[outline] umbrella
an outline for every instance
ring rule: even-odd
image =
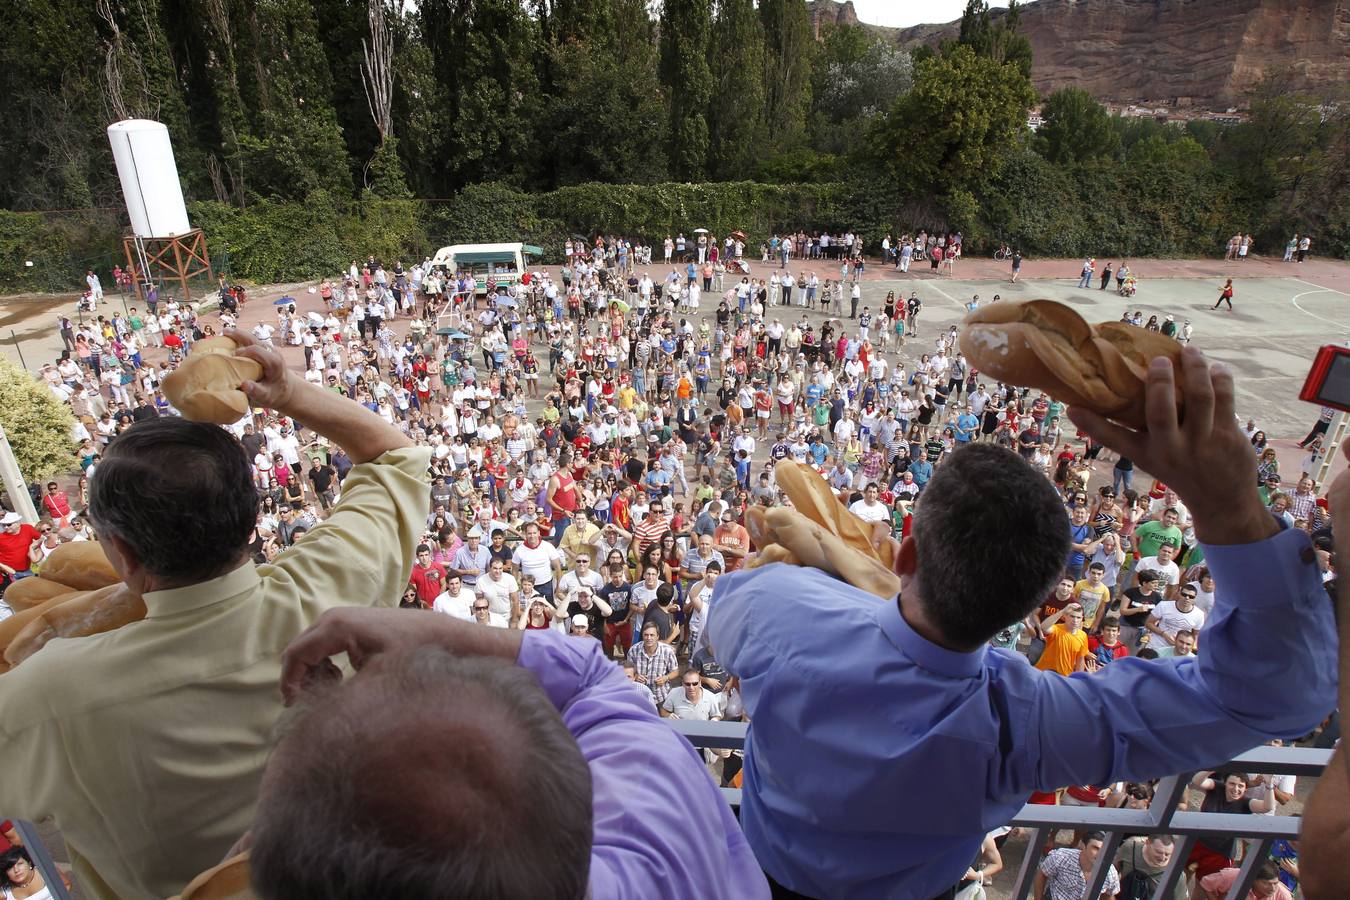
[[[296,302],[294,298],[289,296],[284,296],[273,302],[275,306],[281,306],[294,304]]]
[[[617,306],[621,311],[625,313],[629,312],[631,308],[629,304],[626,302],[617,298],[611,298],[608,303],[612,306]]]
[[[705,234],[709,233],[708,229],[704,228],[696,228],[692,233],[699,234]]]
[[[511,297],[502,295],[494,298],[497,305],[500,306],[509,307],[513,308],[518,306],[518,302]]]
[[[736,230],[731,232],[731,236],[741,240],[746,240],[747,238],[746,234],[740,230]]]
[[[455,328],[447,327],[436,328],[434,334],[442,336],[453,336],[458,333]]]
[[[452,331],[449,336],[454,340],[463,340],[468,339],[470,335],[461,331]]]

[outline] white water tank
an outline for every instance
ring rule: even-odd
[[[168,130],[164,124],[152,120],[130,119],[113,123],[107,130],[133,231],[139,238],[168,237],[184,234],[191,230],[176,167]]]

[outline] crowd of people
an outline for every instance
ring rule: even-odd
[[[1133,464],[1074,427],[1056,398],[984,377],[960,354],[957,328],[921,332],[921,292],[892,290],[874,308],[862,299],[862,236],[796,233],[767,240],[760,260],[775,263],[756,278],[744,262],[744,235],[679,237],[659,243],[668,274],[650,273],[651,245],[623,240],[568,242],[564,267],[476,284],[471,275],[370,257],[308,290],[317,301],[283,303],[246,331],[264,348],[300,348],[291,360],[309,384],[361,405],[430,453],[430,496],[401,604],[509,631],[553,631],[595,641],[660,716],[698,720],[737,719],[745,712],[739,679],[723,665],[705,627],[723,576],[743,568],[756,551],[745,525],[749,507],[783,504],[774,469],[787,459],[817,468],[846,506],[885,537],[906,538],[932,478],[964,447],[986,443],[1016,452],[1052,485],[1070,521],[1070,548],[1057,585],[1033,613],[1001,630],[988,642],[1057,675],[1103,672],[1126,658],[1165,660],[1204,654],[1203,630],[1218,591],[1186,504],[1162,482],[1135,485]],[[187,303],[148,297],[126,309],[57,323],[67,349],[39,377],[75,413],[79,482],[42,491],[43,521],[36,532],[9,513],[0,542],[0,570],[8,580],[28,576],[61,541],[95,539],[88,517],[89,485],[110,445],[136,423],[176,414],[160,385],[202,338],[243,326],[247,294],[223,283],[214,318]],[[273,562],[329,517],[356,463],[300,417],[262,407],[228,427],[244,449],[260,504],[247,549],[255,563]],[[1312,536],[1325,580],[1334,578],[1326,505],[1308,471],[1287,479],[1255,423],[1247,423],[1263,502],[1290,526]],[[1292,777],[1221,772],[1195,786],[1206,810],[1273,812],[1293,796]],[[1090,833],[1045,856],[1037,896],[1076,897],[1101,840]],[[1147,806],[1149,781],[1072,785],[1033,796],[1032,803]],[[881,241],[884,262],[905,271],[915,258],[949,266],[960,255],[961,235],[920,235]],[[1106,890],[1163,872],[1173,842],[1157,836],[1123,845]],[[1200,845],[1192,856],[1196,891],[1209,891],[1238,863],[1233,848]],[[969,897],[996,872],[1005,829],[992,833],[959,888]],[[741,786],[743,754],[715,750],[703,760],[720,784]],[[1191,325],[1127,310],[1121,319],[1189,343]],[[1100,285],[1130,296],[1134,277],[1124,262],[1101,269]],[[838,261],[838,278],[788,271],[792,260]],[[1272,877],[1297,888],[1296,847],[1289,844]],[[1080,286],[1091,286],[1096,260],[1086,260]]]

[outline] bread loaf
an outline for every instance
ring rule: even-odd
[[[10,617],[0,622],[0,653],[7,649],[10,643],[30,624],[58,605],[73,599],[81,599],[91,594],[110,595],[120,584],[97,589],[98,591],[76,592],[55,597],[29,609],[17,612]],[[8,671],[13,666],[7,661],[0,661],[0,672]]]
[[[253,360],[233,355],[237,345],[229,337],[219,336],[196,342],[189,357],[163,381],[162,388],[166,396],[186,419],[227,425],[237,421],[249,410],[248,398],[239,387],[243,382],[261,378],[262,367]]]
[[[16,666],[43,647],[50,639],[79,637],[111,631],[144,618],[146,614],[146,606],[141,596],[133,592],[123,584],[119,583],[97,591],[76,593],[56,600],[50,607],[46,607],[13,637],[3,649],[3,658],[10,667]]]
[[[112,566],[100,544],[92,541],[73,541],[59,545],[41,564],[39,570],[40,579],[68,586],[72,590],[92,590],[119,582],[121,578]]]
[[[1178,365],[1182,344],[1159,333],[1118,322],[1089,325],[1073,308],[1053,300],[1036,300],[994,303],[968,315],[960,337],[961,350],[974,368],[1008,384],[1039,389],[1072,406],[1080,406],[1137,429],[1145,426],[1144,401],[1148,364],[1153,359],[1162,355]],[[1176,400],[1181,401],[1179,385]]]
[[[73,593],[79,589],[42,577],[29,577],[15,582],[5,591],[4,600],[15,612],[29,609],[55,597]]]
[[[888,540],[878,549],[871,541],[871,527],[842,505],[819,474],[805,465],[793,462],[780,462],[775,469],[779,485],[787,495],[791,505],[766,509],[755,505],[747,511],[746,525],[758,553],[746,564],[749,569],[777,562],[820,569],[854,586],[883,598],[892,598],[899,592],[899,578],[893,574],[894,544]]]

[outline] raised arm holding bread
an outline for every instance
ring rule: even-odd
[[[0,678],[0,737],[11,777],[0,785],[0,809],[32,820],[52,816],[64,837],[85,897],[172,897],[195,875],[220,861],[249,823],[278,713],[281,654],[288,642],[328,609],[349,605],[394,605],[406,584],[429,499],[429,449],[412,447],[404,434],[359,404],[312,386],[286,368],[278,351],[235,333],[232,346],[198,343],[200,383],[189,383],[174,405],[198,418],[233,421],[250,405],[272,407],[340,445],[356,463],[330,516],[268,565],[253,565],[248,551],[259,507],[250,461],[236,438],[216,424],[166,416],[137,423],[114,438],[90,482],[89,512],[116,583],[97,596],[72,595],[69,609],[38,588],[4,655],[15,667]],[[114,610],[134,620],[143,602],[144,616],[102,633],[72,637],[81,630],[103,627]],[[135,810],[135,816],[108,817],[107,810]]]

